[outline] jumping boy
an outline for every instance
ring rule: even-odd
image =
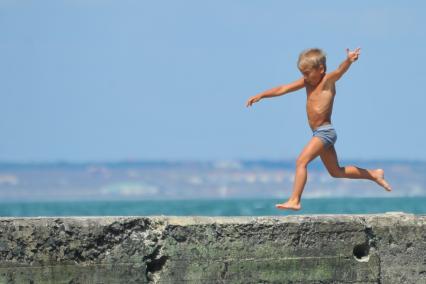
[[[314,159],[319,156],[332,177],[341,178],[362,179],[366,179],[374,181],[388,191],[391,191],[391,188],[384,178],[384,172],[381,168],[372,170],[359,168],[355,166],[340,167],[334,146],[337,136],[334,128],[331,122],[332,111],[335,94],[335,82],[339,80],[348,69],[354,61],[358,59],[360,52],[360,47],[352,51],[346,48],[347,57],[334,72],[326,73],[326,57],[324,53],[321,49],[314,48],[303,51],[300,55],[298,61],[298,67],[303,77],[292,83],[276,87],[249,98],[246,105],[248,107],[264,98],[280,96],[288,93],[293,92],[305,87],[307,94],[307,102],[306,107],[309,125],[313,132],[313,137],[305,147],[297,159],[296,164],[296,170],[293,191],[288,201],[280,204],[276,204],[276,208],[298,210],[301,208],[301,197],[307,178],[307,165]]]

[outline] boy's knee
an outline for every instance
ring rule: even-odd
[[[340,168],[337,168],[331,171],[329,171],[329,174],[334,178],[342,178],[344,176],[344,172],[342,167],[338,167]]]
[[[302,157],[299,157],[296,161],[296,167],[306,167],[309,161],[306,159]]]

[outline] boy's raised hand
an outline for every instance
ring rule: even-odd
[[[353,51],[350,51],[348,47],[346,50],[348,59],[352,62],[356,61],[358,59],[360,52],[361,48],[357,48]]]
[[[254,96],[253,96],[249,98],[246,104],[246,107],[252,106],[252,104],[257,102],[262,98],[258,95]]]

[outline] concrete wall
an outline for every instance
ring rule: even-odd
[[[377,215],[331,215],[268,217],[82,217],[56,218],[0,218],[0,283],[246,283],[426,283],[426,217],[399,213]]]

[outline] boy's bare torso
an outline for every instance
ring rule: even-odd
[[[319,84],[315,86],[311,86],[309,83],[305,82],[305,86],[307,94],[307,99],[306,108],[308,119],[309,124],[312,130],[314,130],[320,126],[327,124],[331,124],[331,118],[333,106],[334,99],[336,91],[334,82],[327,82],[326,75],[321,79]]]

